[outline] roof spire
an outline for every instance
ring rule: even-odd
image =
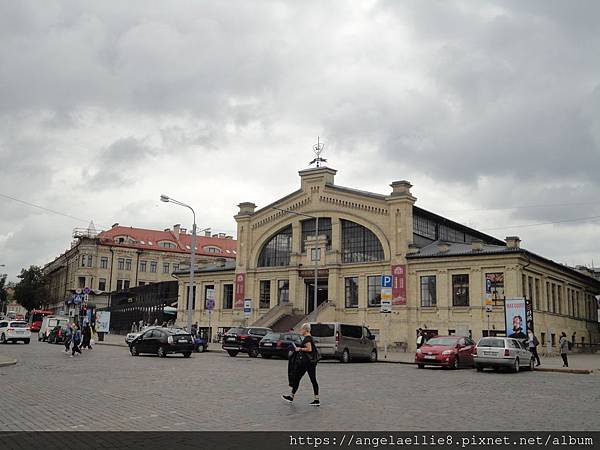
[[[321,158],[321,154],[324,149],[324,144],[320,142],[320,137],[318,136],[317,144],[313,145],[313,150],[316,156],[316,158],[312,160],[309,164],[310,165],[316,164],[317,168],[321,166],[321,163],[323,163],[327,162],[327,160],[323,158]]]

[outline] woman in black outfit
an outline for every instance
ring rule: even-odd
[[[314,396],[314,400],[309,404],[313,406],[320,406],[319,393],[319,388],[316,376],[316,368],[318,361],[318,352],[312,336],[310,334],[310,325],[306,323],[301,326],[300,332],[304,337],[302,343],[295,349],[296,353],[292,357],[290,363],[290,386],[292,389],[290,395],[282,395],[283,400],[291,403],[293,401],[301,380],[305,373],[308,373],[313,388]]]

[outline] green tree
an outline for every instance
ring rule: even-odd
[[[40,308],[40,306],[47,304],[49,296],[45,276],[44,276],[41,268],[37,266],[30,266],[29,269],[22,269],[21,274],[17,277],[21,280],[15,285],[14,299],[25,308],[29,311]]]
[[[1,274],[0,277],[0,312],[4,312],[5,310],[5,306],[8,300],[8,293],[6,289],[6,283],[7,275],[5,274]]]

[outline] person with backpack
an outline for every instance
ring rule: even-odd
[[[532,354],[536,361],[536,367],[541,365],[540,360],[537,350],[537,346],[539,345],[539,342],[537,338],[534,334],[532,330],[528,330],[528,348],[529,350]]]
[[[73,347],[72,348],[72,353],[71,357],[74,357],[75,353],[77,353],[82,354],[81,350],[79,347],[80,344],[82,339],[82,335],[80,330],[77,324],[75,324],[74,327],[73,335],[72,340]]]
[[[300,333],[304,338],[299,347],[294,346],[295,350],[295,354],[290,359],[288,366],[288,375],[291,392],[289,395],[282,395],[282,399],[288,402],[292,402],[297,391],[301,380],[305,373],[308,373],[313,388],[314,400],[309,404],[313,406],[320,406],[319,391],[319,387],[316,376],[316,369],[320,356],[313,338],[310,333],[310,325],[306,323],[301,326]]]
[[[562,331],[560,341],[559,339],[560,354],[563,361],[563,367],[569,368],[568,367],[568,359],[567,354],[569,350],[569,342],[567,339],[566,333]]]

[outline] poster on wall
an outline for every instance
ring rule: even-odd
[[[235,308],[240,308],[240,309],[244,308],[245,292],[245,274],[241,273],[236,275],[235,282]]]
[[[96,311],[96,331],[103,333],[108,333],[110,326],[110,311]]]
[[[504,273],[500,272],[496,273],[485,273],[485,279],[486,299],[500,299],[504,298]]]
[[[527,307],[525,298],[511,298],[505,300],[505,328],[507,337],[522,339],[527,338]]]
[[[392,273],[392,298],[393,296],[392,305],[406,305],[406,265],[395,265],[391,267]]]

